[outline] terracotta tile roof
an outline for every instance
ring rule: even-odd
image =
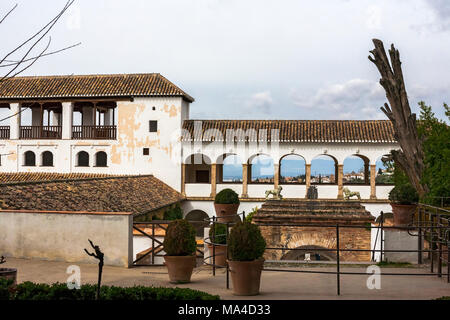
[[[87,179],[107,177],[111,177],[111,175],[105,174],[83,173],[63,173],[41,172],[32,173],[28,172],[20,172],[8,173],[0,172],[0,184],[13,183],[21,183],[36,182],[65,180],[69,180],[74,179],[74,180],[83,179]]]
[[[51,179],[55,177],[49,174],[39,180],[27,180],[22,176],[27,175],[35,176],[35,174],[20,174],[22,180],[14,182],[10,181],[6,183],[2,179],[0,185],[0,209],[9,209],[63,211],[112,212],[131,212],[135,215],[144,214],[183,200],[181,194],[153,176],[149,175],[133,176],[114,176],[74,178],[73,176],[66,179]],[[1,177],[9,174],[2,173]]]
[[[191,102],[195,100],[174,84],[158,73],[150,73],[148,74],[125,74],[103,75],[79,75],[57,76],[38,76],[16,77],[0,83],[0,100],[27,99],[60,98],[125,97],[154,96],[179,96]]]
[[[252,128],[251,134],[246,137],[243,134],[235,139],[239,141],[257,141],[259,135],[265,132],[261,130],[267,130],[267,141],[292,142],[390,142],[396,142],[393,127],[391,121],[387,120],[276,120],[186,120],[183,124],[184,132],[183,141],[222,141],[226,138],[227,130],[235,130],[240,129],[244,132]],[[273,135],[271,130],[279,130],[279,136]],[[221,134],[222,139],[212,138],[217,133]],[[201,124],[201,129],[195,130],[194,126],[200,126],[197,122]],[[207,134],[204,133],[208,130]]]

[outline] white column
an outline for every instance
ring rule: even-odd
[[[11,103],[10,106],[11,115],[18,114],[10,118],[10,139],[20,139],[20,127],[21,119],[20,108],[20,104],[18,103]]]
[[[72,132],[73,112],[73,103],[69,102],[63,102],[62,105],[62,139],[72,139]]]

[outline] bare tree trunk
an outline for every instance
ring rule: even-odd
[[[394,129],[394,136],[400,145],[401,150],[393,150],[392,155],[395,162],[404,170],[410,181],[417,191],[420,197],[424,196],[428,191],[428,187],[420,182],[424,168],[424,154],[422,146],[422,142],[417,133],[416,120],[416,115],[411,111],[407,95],[402,71],[399,51],[392,45],[389,51],[390,59],[390,63],[388,58],[382,41],[373,38],[375,49],[369,52],[374,56],[369,56],[369,60],[375,64],[379,71],[381,76],[380,83],[385,90],[390,106],[386,103],[381,109],[392,122]]]

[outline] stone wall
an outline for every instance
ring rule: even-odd
[[[289,249],[305,247],[317,247],[331,249],[337,249],[336,240],[336,228],[320,227],[300,227],[278,226],[260,226],[261,231],[267,243],[267,247],[285,247],[287,250],[266,250],[265,255],[265,260],[280,260],[291,251]],[[371,233],[369,229],[363,228],[350,228],[340,227],[339,233],[340,249],[370,249],[371,237]],[[340,257],[341,261],[371,261],[371,252],[357,252],[345,251],[340,253]],[[316,252],[334,258],[336,255],[336,250],[331,252],[323,251]],[[304,251],[313,253],[314,249]]]
[[[77,263],[98,263],[98,261],[85,253],[84,248],[93,251],[87,239],[92,240],[94,244],[98,245],[104,254],[104,261],[105,265],[128,267],[132,265],[133,249],[132,230],[133,218],[131,213],[70,212],[30,211],[9,210],[11,211],[0,211],[0,254],[8,257],[41,259],[52,261],[61,261]]]

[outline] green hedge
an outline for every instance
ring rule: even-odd
[[[66,284],[60,283],[56,283],[51,285],[26,282],[19,284],[14,288],[11,286],[12,282],[4,279],[0,279],[0,300],[95,300],[96,290],[97,285],[86,284],[81,286],[80,290],[74,289],[72,290],[68,289]],[[136,286],[130,287],[102,286],[100,295],[102,300],[220,300],[219,296],[210,294],[200,291],[187,288],[175,288],[153,287]]]

